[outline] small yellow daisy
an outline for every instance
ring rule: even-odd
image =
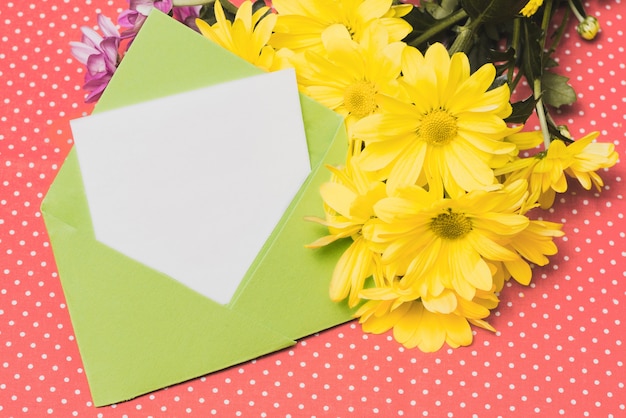
[[[251,1],[244,1],[240,6],[232,23],[226,18],[220,0],[215,0],[214,9],[217,22],[212,26],[200,19],[196,19],[196,23],[199,29],[204,36],[247,61],[267,71],[278,69],[279,60],[275,58],[275,51],[272,47],[267,45],[277,19],[276,14],[268,13],[269,7],[262,7],[253,14]]]

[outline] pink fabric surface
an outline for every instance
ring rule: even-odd
[[[295,347],[114,406],[94,409],[39,205],[72,145],[68,119],[91,113],[92,107],[83,102],[84,69],[70,54],[69,42],[80,40],[80,25],[94,26],[99,11],[115,19],[126,6],[125,1],[53,0],[35,2],[12,0],[0,6],[0,417],[180,417],[191,416],[295,417],[314,416],[360,417],[579,416],[626,416],[625,370],[626,232],[623,180],[626,172],[623,162],[601,174],[606,184],[602,192],[586,191],[572,182],[551,210],[541,215],[546,219],[564,223],[565,237],[557,240],[559,251],[548,266],[534,269],[534,280],[528,288],[510,282],[503,291],[501,305],[490,318],[498,333],[477,330],[473,346],[454,350],[445,347],[433,355],[402,348],[390,335],[365,335],[355,321],[301,340]],[[598,129],[602,141],[613,141],[623,160],[625,149],[626,64],[624,35],[626,6],[622,0],[597,0],[588,5],[588,11],[598,18],[603,28],[595,42],[581,41],[571,23],[558,54],[558,72],[569,77],[578,94],[578,103],[557,113],[559,121],[568,123],[574,138]]]

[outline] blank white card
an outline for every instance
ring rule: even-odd
[[[101,242],[134,259],[177,280],[219,303],[228,303],[252,262],[310,171],[306,140],[294,70],[285,70],[238,80],[73,120],[71,125],[96,237]]]

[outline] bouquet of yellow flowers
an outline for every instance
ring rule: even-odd
[[[346,300],[367,332],[381,333],[392,329],[395,339],[405,346],[433,352],[446,343],[452,347],[467,346],[473,341],[472,325],[494,331],[486,319],[498,304],[500,291],[510,277],[524,285],[530,284],[533,265],[546,265],[557,250],[554,239],[563,235],[560,224],[542,220],[537,208],[550,209],[557,193],[567,190],[568,177],[579,181],[585,189],[604,185],[597,172],[615,165],[618,157],[611,142],[597,142],[597,131],[575,141],[564,126],[557,126],[549,114],[552,109],[575,102],[576,95],[566,78],[553,71],[556,61],[552,58],[572,13],[579,20],[578,33],[591,41],[599,30],[598,21],[585,13],[581,0],[423,0],[416,5],[389,0],[274,0],[269,8],[263,1],[244,1],[238,8],[225,0],[216,0],[192,9],[193,0],[143,1],[171,11],[185,6],[185,16],[204,36],[266,71],[295,68],[300,91],[344,116],[349,140],[345,165],[329,168],[329,181],[321,186],[324,216],[307,218],[327,228],[327,233],[308,246],[315,249],[344,239],[352,242],[338,261],[330,282],[329,297],[338,302]],[[524,123],[535,113],[541,130],[524,132]],[[108,60],[119,62],[123,54],[119,55]]]

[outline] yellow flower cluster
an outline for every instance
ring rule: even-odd
[[[220,1],[216,0],[214,4],[216,22],[213,26],[200,19],[196,19],[196,24],[203,35],[224,48],[234,53],[243,59],[267,71],[277,70],[281,68],[281,61],[276,55],[275,49],[267,44],[273,31],[277,18],[275,14],[269,13],[269,7],[262,7],[253,14],[252,9],[252,3],[248,1],[243,2],[237,11],[234,22],[230,22],[226,17]]]
[[[537,153],[533,158],[516,158],[511,162],[502,167],[495,170],[496,175],[507,174],[505,184],[522,178],[529,182],[530,202],[538,202],[543,210],[552,207],[557,192],[562,193],[567,190],[567,183],[566,176],[577,179],[584,188],[589,190],[593,184],[599,192],[604,183],[596,171],[612,167],[619,159],[613,143],[592,142],[599,136],[599,132],[594,132],[568,145],[563,141],[559,140],[552,141],[547,150]]]
[[[493,86],[497,70],[489,63],[471,73],[469,58],[461,52],[451,56],[443,45],[435,43],[423,53],[401,41],[412,29],[403,18],[412,6],[394,6],[391,0],[274,0],[275,15],[264,8],[253,14],[250,2],[243,3],[232,25],[225,18],[218,0],[215,4],[217,23],[212,26],[198,22],[202,33],[247,60],[269,70],[294,66],[301,91],[344,116],[350,140],[345,167],[329,167],[333,178],[320,188],[325,205],[325,218],[308,218],[327,227],[330,233],[308,246],[315,249],[345,238],[353,241],[338,261],[331,280],[330,297],[337,302],[346,298],[367,332],[381,333],[392,329],[395,338],[406,346],[435,352],[445,343],[454,348],[472,343],[471,324],[493,330],[485,319],[498,304],[498,294],[509,277],[527,286],[531,279],[531,265],[547,265],[548,257],[558,252],[553,238],[563,236],[560,224],[529,219],[527,212],[535,206],[550,207],[556,193],[566,190],[565,174],[578,179],[585,188],[603,185],[596,171],[612,166],[618,160],[612,144],[594,143],[595,133],[568,145],[556,139],[547,150],[529,158],[519,158],[520,150],[535,148],[543,140],[540,134],[508,126],[505,120],[512,112],[508,85]],[[538,7],[542,1],[529,2]]]

